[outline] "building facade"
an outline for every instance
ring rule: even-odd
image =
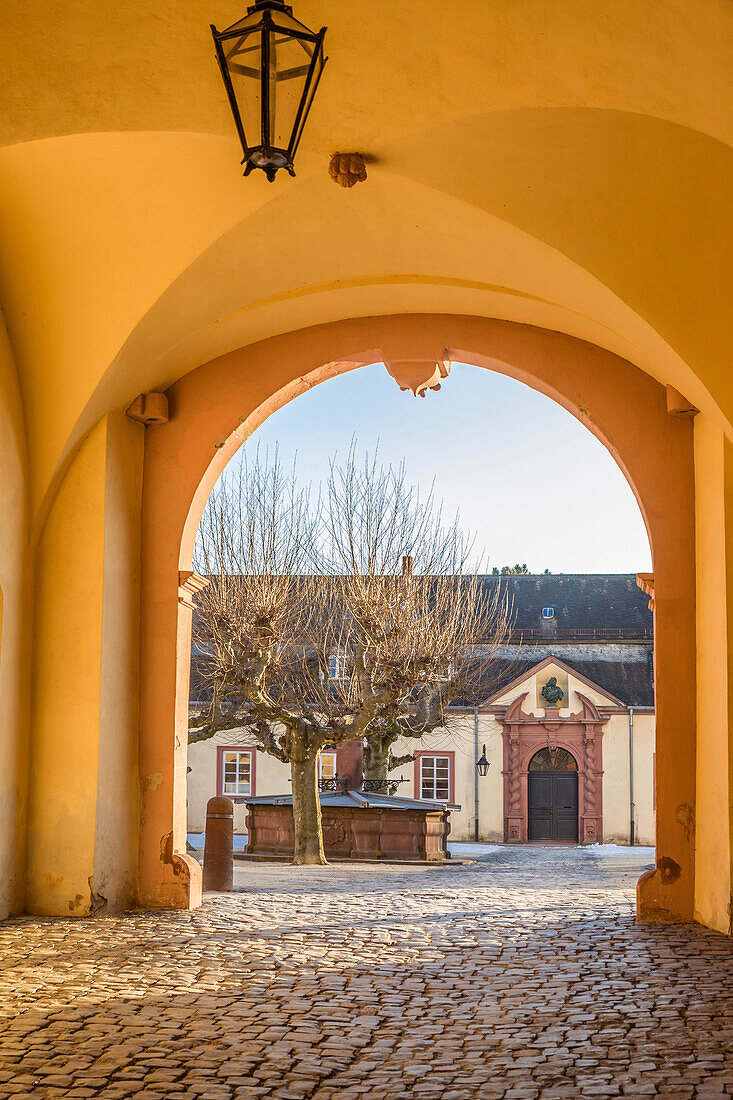
[[[525,575],[485,580],[507,587],[515,619],[512,637],[497,654],[496,671],[486,697],[475,707],[452,708],[447,726],[419,739],[402,739],[395,745],[395,754],[413,753],[414,762],[392,772],[400,795],[458,803],[451,819],[452,839],[459,841],[655,844],[655,730],[652,627],[648,601],[631,575]],[[246,731],[231,730],[189,747],[188,833],[204,832],[206,801],[215,794],[226,794],[235,802],[235,832],[244,833],[246,796],[290,793],[289,768],[247,740]],[[340,748],[322,753],[321,774],[325,780],[339,773]],[[484,750],[489,766],[487,776],[479,777],[475,762]],[[555,691],[547,699],[542,693],[551,680]]]

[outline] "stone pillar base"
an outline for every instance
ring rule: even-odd
[[[692,920],[692,916],[687,910],[687,891],[684,886],[682,869],[676,862],[668,857],[658,857],[656,869],[644,872],[638,881],[636,889],[637,905],[637,919],[644,921],[667,922],[680,922]]]
[[[172,853],[167,856],[163,853],[159,874],[154,881],[141,884],[138,902],[141,908],[157,908],[196,909],[202,905],[202,868],[196,859],[186,853]]]

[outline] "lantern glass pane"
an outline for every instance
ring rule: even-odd
[[[301,101],[305,88],[314,47],[312,43],[289,37],[275,30],[270,33],[271,66],[270,71],[270,145],[285,150],[289,148]]]
[[[293,135],[293,142],[290,154],[294,156],[297,149],[306,119],[307,119],[311,104],[318,86],[319,78],[325,64],[325,59],[322,49],[318,57],[311,82],[306,92],[306,98],[297,133]]]
[[[251,147],[261,144],[261,76],[262,54],[262,33],[257,30],[248,34],[228,40],[222,43],[247,145]]]

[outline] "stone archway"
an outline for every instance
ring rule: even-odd
[[[416,365],[416,376],[428,377],[448,358],[493,370],[521,380],[564,406],[604,443],[627,477],[646,521],[654,560],[655,658],[657,693],[657,841],[662,870],[645,879],[639,899],[639,913],[669,919],[690,919],[693,913],[694,837],[685,825],[694,813],[696,704],[695,663],[694,481],[691,420],[668,412],[664,387],[627,361],[573,337],[512,322],[451,315],[408,315],[353,319],[290,333],[235,351],[193,370],[168,390],[170,421],[147,428],[143,490],[140,733],[141,813],[139,902],[145,906],[196,904],[200,894],[199,867],[185,856],[185,790],[190,629],[191,555],[200,515],[218,474],[242,443],[271,412],[322,380],[371,362]]]
[[[562,718],[549,707],[541,717],[524,711],[522,705],[527,698],[527,692],[516,698],[500,718],[504,748],[504,839],[508,842],[522,843],[529,840],[529,770],[531,761],[542,748],[565,749],[577,763],[578,785],[578,842],[591,844],[603,838],[602,790],[602,732],[606,721],[592,702],[578,691],[581,710]]]

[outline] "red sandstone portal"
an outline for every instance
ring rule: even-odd
[[[657,733],[657,846],[662,869],[670,859],[681,871],[673,879],[659,871],[646,878],[639,896],[639,914],[666,919],[693,918],[694,834],[686,825],[694,819],[696,702],[695,661],[694,483],[691,420],[667,412],[665,389],[632,364],[604,350],[568,336],[512,322],[450,315],[410,315],[348,320],[282,335],[225,355],[189,373],[168,390],[170,421],[146,429],[142,525],[142,604],[140,674],[140,742],[141,808],[139,902],[145,906],[189,906],[197,903],[201,869],[185,856],[185,789],[191,614],[188,588],[194,539],[202,511],[216,478],[238,448],[267,416],[314,384],[367,363],[453,360],[491,369],[522,381],[563,405],[605,444],[627,477],[639,503],[648,529],[654,562],[655,662]]]
[[[602,727],[606,721],[592,702],[577,692],[583,706],[580,712],[561,718],[555,708],[547,707],[543,718],[523,713],[522,705],[527,696],[527,692],[512,702],[500,719],[504,744],[504,801],[505,813],[504,840],[510,842],[524,842],[528,840],[529,801],[528,797],[529,765],[536,753],[545,747],[566,749],[574,758],[578,769],[578,842],[593,843],[602,837]]]

